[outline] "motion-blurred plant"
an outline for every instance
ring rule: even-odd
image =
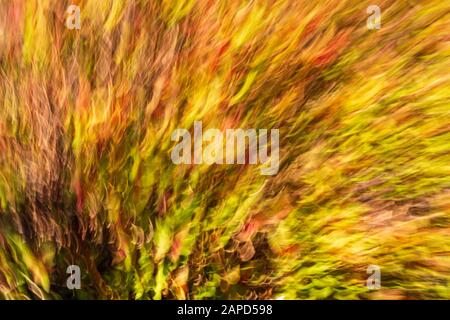
[[[90,0],[78,1],[36,0],[0,0],[0,299],[30,299],[93,298],[104,299],[272,299],[373,299],[450,298],[450,75],[450,9],[448,0],[413,1],[287,0],[222,1],[202,0]],[[277,176],[261,176],[257,165],[174,165],[170,159],[172,130],[192,127],[195,120],[201,120],[205,128],[275,128],[280,130],[280,166]],[[367,6],[378,5],[383,13],[380,30],[367,30]],[[81,273],[81,289],[72,291],[66,287],[67,266],[79,265]],[[381,289],[372,291],[366,287],[368,265],[381,267]],[[67,8],[72,4],[81,7],[81,29],[66,28]]]

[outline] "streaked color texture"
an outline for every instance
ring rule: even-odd
[[[450,2],[441,0],[408,1],[292,0],[224,1],[202,0],[93,0],[77,1],[35,0],[0,0],[0,299],[425,299],[450,297]],[[280,132],[280,170],[276,176],[262,176],[255,165],[175,165],[170,161],[171,133],[177,128],[192,128],[195,120],[202,120],[204,128],[278,128]],[[66,289],[66,268],[74,263],[82,268],[81,290]],[[66,29],[66,8],[72,3],[81,6],[81,30]],[[366,7],[376,3],[382,11],[381,30],[368,30]],[[367,265],[378,265],[381,270],[381,290],[370,290],[366,287]]]

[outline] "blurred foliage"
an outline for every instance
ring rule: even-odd
[[[450,34],[450,2],[439,0],[409,1],[377,1],[382,13],[381,30],[368,30],[366,9],[374,1],[326,0],[316,1],[298,0],[213,1],[207,0],[99,0],[72,1],[81,7],[81,30],[70,30],[65,27],[67,1],[45,0],[0,0],[0,299],[411,299],[450,298]],[[204,128],[280,128],[280,172],[274,176],[261,176],[256,165],[173,165],[170,159],[171,133],[175,128],[192,128],[194,120],[202,120]],[[73,263],[82,269],[82,290],[66,289],[66,268]],[[372,263],[381,267],[381,289],[374,291],[366,288],[366,267]]]

